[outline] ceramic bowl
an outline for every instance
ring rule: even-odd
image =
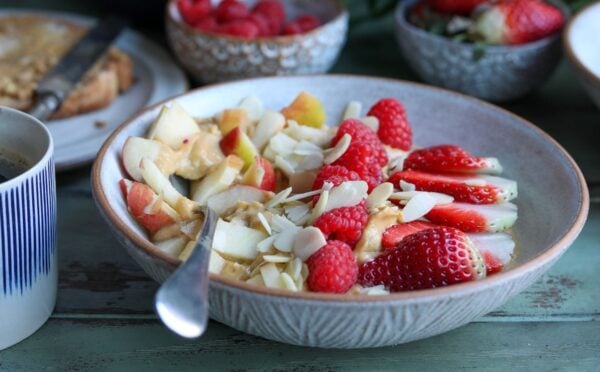
[[[335,62],[345,42],[349,16],[344,7],[336,0],[313,1],[301,0],[283,1],[289,19],[304,14],[314,14],[323,22],[321,26],[304,34],[247,40],[235,37],[208,33],[193,29],[183,21],[177,8],[175,0],[170,0],[167,5],[166,14],[166,29],[168,41],[178,60],[195,79],[208,83],[254,77],[280,75],[314,74],[327,72]],[[249,1],[250,6],[256,1]]]
[[[406,16],[409,9],[415,4],[417,0],[407,0],[399,3],[395,13],[395,23],[396,37],[402,53],[408,64],[424,81],[494,102],[510,101],[523,96],[542,84],[550,76],[560,59],[560,37],[558,33],[533,42],[515,46],[495,45],[477,46],[471,43],[461,43],[426,31],[410,23]],[[559,3],[553,2],[558,6],[567,14],[566,9]]]
[[[568,24],[563,35],[563,43],[566,54],[571,63],[574,67],[579,79],[586,90],[595,103],[600,109],[600,47],[599,43],[600,37],[600,3],[597,2],[586,7],[572,18]]]
[[[479,100],[437,88],[394,80],[342,75],[261,78],[215,85],[195,90],[174,99],[195,117],[207,117],[222,109],[234,106],[245,96],[255,95],[262,99],[266,107],[277,109],[285,106],[303,89],[320,98],[326,108],[329,123],[337,123],[349,100],[358,100],[368,107],[381,97],[396,97],[404,103],[415,134],[415,143],[423,146],[444,143],[456,143],[477,154],[488,154],[499,157],[506,171],[505,176],[519,181],[519,219],[514,229],[515,239],[518,243],[518,256],[510,269],[480,281],[433,289],[392,294],[387,296],[341,295],[314,293],[301,293],[258,287],[216,275],[210,275],[210,314],[213,319],[245,332],[278,341],[299,345],[335,348],[373,347],[403,343],[442,333],[465,324],[493,310],[534,282],[563,254],[579,233],[587,216],[589,198],[582,174],[572,159],[559,144],[535,126],[508,112]],[[120,152],[128,136],[143,136],[161,109],[158,105],[146,109],[124,124],[109,138],[100,151],[92,173],[92,188],[99,209],[118,239],[129,253],[151,277],[160,282],[164,281],[180,262],[155,248],[129,214],[118,185],[119,180],[126,176],[120,160]],[[548,204],[548,198],[553,195],[557,196]]]

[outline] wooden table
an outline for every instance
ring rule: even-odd
[[[590,188],[592,202],[589,219],[579,239],[552,269],[535,284],[501,308],[468,325],[443,335],[405,345],[368,350],[323,350],[290,346],[247,335],[212,321],[206,334],[201,340],[191,341],[176,337],[161,325],[152,311],[152,299],[157,287],[124,251],[112,235],[97,211],[90,192],[89,167],[58,175],[60,278],[58,302],[53,316],[43,328],[27,340],[0,353],[0,370],[14,371],[51,370],[238,370],[394,370],[403,369],[452,370],[457,369],[516,370],[600,370],[600,243],[600,144],[600,111],[594,107],[577,82],[571,69],[563,62],[550,80],[538,92],[505,107],[535,123],[555,138],[572,154],[583,170]],[[378,75],[411,80],[416,79],[402,60],[392,35],[391,19],[354,29],[334,72]],[[65,9],[80,9],[81,4],[73,3]]]

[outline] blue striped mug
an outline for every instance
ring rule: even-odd
[[[56,220],[56,202],[55,175],[53,159],[53,143],[50,133],[40,121],[22,112],[0,106],[0,156],[25,163],[19,175],[0,180],[0,350],[15,344],[32,334],[44,324],[54,309],[57,287]]]

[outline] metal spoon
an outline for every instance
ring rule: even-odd
[[[189,338],[197,338],[203,334],[207,326],[209,305],[208,300],[208,266],[210,251],[218,217],[215,211],[207,207],[203,207],[204,222],[195,248],[189,257],[160,287],[155,297],[155,308],[160,318],[167,327],[181,336]]]

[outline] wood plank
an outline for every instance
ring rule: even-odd
[[[474,323],[442,335],[404,345],[366,350],[325,350],[291,346],[273,342],[238,332],[215,322],[211,323],[205,336],[199,340],[193,341],[177,338],[155,321],[123,320],[93,321],[52,319],[33,337],[1,353],[0,370],[20,371],[39,370],[51,366],[56,370],[88,370],[92,369],[137,371],[152,370],[228,370],[245,371],[268,370],[304,370],[357,371],[414,370],[443,371],[460,369],[483,369],[491,371],[520,370],[563,370],[596,371],[600,365],[600,322],[564,322],[548,325],[532,323]]]

